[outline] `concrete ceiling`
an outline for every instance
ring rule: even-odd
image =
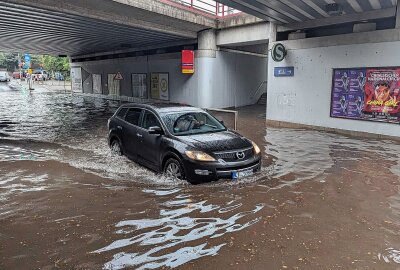
[[[56,55],[60,54],[73,56],[128,49],[172,43],[173,44],[192,40],[197,37],[197,32],[210,26],[190,22],[182,23],[182,20],[159,14],[114,1],[106,0],[68,0],[64,1],[42,0],[10,0],[6,1],[0,0],[0,51],[39,53]],[[161,6],[160,10],[165,10]]]
[[[328,18],[331,16],[327,14],[325,6],[328,4],[336,3],[341,5],[345,15],[390,9],[396,7],[397,3],[397,0],[218,0],[222,3],[247,13],[263,19],[281,24],[290,24],[319,19]]]

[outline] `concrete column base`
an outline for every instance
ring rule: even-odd
[[[266,122],[266,126],[269,127],[294,128],[292,129],[307,129],[319,131],[330,132],[348,136],[351,136],[364,138],[381,139],[385,139],[399,141],[400,143],[400,138],[398,137],[386,135],[377,134],[365,132],[347,130],[343,129],[332,128],[319,126],[308,125],[304,124],[281,121],[267,119]]]

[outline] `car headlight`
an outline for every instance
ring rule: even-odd
[[[199,151],[186,151],[185,153],[190,159],[198,161],[215,161],[215,159],[211,156],[203,152]]]
[[[256,155],[257,153],[257,155],[260,154],[261,150],[260,149],[256,143],[252,141],[253,149]]]

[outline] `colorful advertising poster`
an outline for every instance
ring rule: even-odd
[[[335,117],[344,117],[347,115],[348,107],[348,96],[350,85],[350,79],[348,70],[334,70],[333,88],[332,93],[332,98],[331,115]]]
[[[365,88],[365,92],[364,113],[370,117],[377,121],[394,122],[399,122],[400,118],[400,96],[399,92],[400,84],[400,68],[389,68],[385,69],[367,69],[367,79]]]
[[[366,69],[355,69],[349,71],[350,81],[350,85],[348,97],[348,106],[347,117],[352,118],[358,118],[362,117],[363,113],[364,101],[364,89],[366,81]]]
[[[392,123],[400,123],[400,68],[356,68],[352,69],[335,69],[333,75],[333,80],[331,106],[331,117],[335,117],[364,120],[376,121]]]

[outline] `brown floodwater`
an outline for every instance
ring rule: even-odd
[[[289,129],[265,127],[265,107],[253,106],[240,109],[239,132],[260,144],[263,151],[263,170],[255,176],[237,181],[222,180],[217,182],[194,186],[158,175],[124,158],[111,155],[107,145],[107,120],[119,105],[117,102],[37,89],[30,93],[14,84],[0,84],[0,269],[278,269],[400,269],[400,143],[389,140],[356,138],[304,129]]]

